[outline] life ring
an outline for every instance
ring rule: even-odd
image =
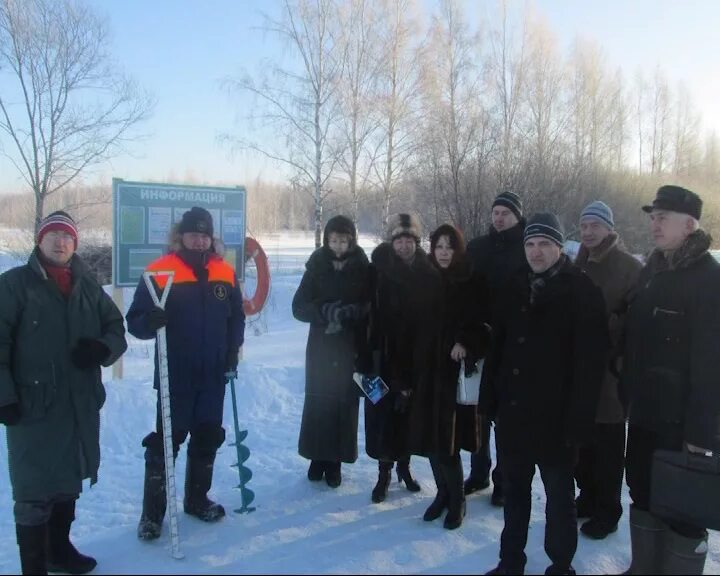
[[[270,284],[270,273],[268,259],[263,249],[255,239],[250,237],[245,237],[245,260],[253,259],[257,272],[257,284],[255,292],[251,298],[243,297],[243,310],[247,316],[259,313],[265,304],[269,294]]]

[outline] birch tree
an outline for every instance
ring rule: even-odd
[[[107,25],[79,0],[0,0],[0,72],[3,79],[0,85],[0,134],[6,144],[2,149],[34,194],[34,223],[36,232],[43,217],[46,200],[89,169],[122,152],[135,135],[133,131],[151,114],[153,99],[138,89],[136,85],[117,71],[106,51],[108,32]]]
[[[239,79],[227,81],[226,86],[231,92],[238,91],[249,93],[255,97],[257,104],[250,114],[250,119],[259,123],[263,130],[262,138],[256,140],[225,134],[222,138],[238,148],[257,152],[289,168],[298,188],[312,194],[314,205],[315,246],[320,247],[322,238],[324,201],[332,190],[328,183],[335,173],[341,150],[338,144],[337,133],[340,116],[337,94],[345,60],[337,25],[337,7],[334,0],[283,0],[282,15],[277,19],[266,18],[265,29],[283,41],[294,61],[292,66],[283,67],[278,63],[272,63],[255,78],[248,74]]]

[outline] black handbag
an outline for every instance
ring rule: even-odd
[[[711,456],[690,453],[686,450],[680,451],[658,450],[654,452],[651,479],[650,506],[651,512],[661,518],[680,521],[702,528],[720,530],[720,455],[716,452]]]

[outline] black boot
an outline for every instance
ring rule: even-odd
[[[46,560],[47,556],[46,548],[47,544],[47,525],[43,524],[34,526],[16,525],[16,535],[20,556],[22,575],[47,575],[47,569]]]
[[[490,486],[490,480],[486,477],[481,477],[473,476],[471,472],[471,474],[464,483],[464,493],[468,495],[472,494],[478,491],[484,490]]]
[[[495,484],[493,490],[491,497],[491,504],[496,507],[504,507],[505,503],[505,499],[502,487],[503,486],[499,484]]]
[[[341,462],[325,462],[325,478],[327,485],[333,488],[338,488],[341,484],[342,479],[341,470]]]
[[[211,488],[215,455],[195,456],[188,455],[186,470],[184,506],[185,513],[196,517],[205,522],[216,522],[226,515],[222,505],[208,499],[207,492]]]
[[[409,467],[410,458],[409,457],[403,460],[399,460],[396,467],[399,482],[404,482],[408,491],[417,492],[421,490],[420,485],[412,478]]]
[[[70,541],[69,537],[71,525],[75,518],[75,499],[54,503],[47,527],[48,546],[47,551],[47,570],[50,572],[72,574],[85,574],[93,570],[98,563],[94,558],[81,554]]]
[[[434,500],[424,513],[423,520],[428,522],[433,521],[441,516],[448,504],[448,493],[446,480],[441,466],[435,457],[431,457],[430,460],[431,467],[437,488],[437,493]]]
[[[462,465],[458,455],[457,459],[443,465],[443,472],[447,481],[448,499],[448,512],[444,521],[444,528],[451,530],[459,528],[462,524],[466,510],[466,505],[464,492],[463,475]]]
[[[307,475],[308,479],[313,482],[317,482],[322,480],[325,472],[325,467],[326,463],[323,461],[315,460],[311,460],[308,470]]]
[[[166,484],[163,460],[151,459],[150,462],[146,460],[145,471],[142,514],[137,529],[137,537],[142,540],[153,540],[160,537],[167,502],[166,495]]]
[[[383,502],[386,499],[390,482],[393,462],[379,461],[378,468],[378,480],[372,492],[372,502],[377,503]]]

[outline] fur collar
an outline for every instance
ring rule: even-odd
[[[436,276],[440,274],[432,263],[424,250],[418,246],[413,260],[408,266],[400,257],[396,255],[390,243],[384,242],[377,246],[370,257],[373,264],[380,273],[399,280],[405,278],[409,272],[419,273]]]
[[[317,272],[331,270],[335,269],[333,262],[339,261],[330,248],[326,246],[322,246],[314,251],[311,255],[306,264],[306,270],[313,272]],[[347,263],[342,268],[350,269],[356,266],[362,267],[368,265],[368,259],[363,249],[356,245],[353,245],[345,256],[342,261]]]
[[[581,244],[576,258],[575,263],[582,266],[588,262],[602,262],[616,247],[619,248],[623,245],[618,234],[615,232],[611,232],[592,254],[586,246]]]
[[[670,271],[680,269],[688,268],[704,256],[709,249],[712,243],[712,237],[705,230],[700,229],[690,234],[682,246],[667,257],[661,250],[655,249],[648,259],[647,267],[653,274],[668,270]]]

